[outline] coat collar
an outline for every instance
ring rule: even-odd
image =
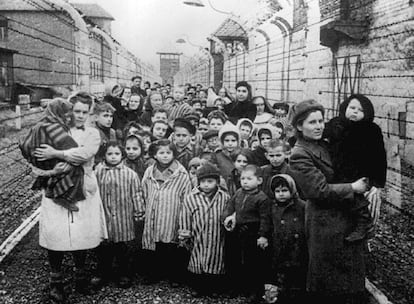
[[[174,160],[171,164],[169,168],[165,169],[168,170],[172,170],[174,167],[174,171],[170,178],[177,176],[175,175],[184,174],[188,174],[185,168],[176,160]],[[150,173],[149,177],[154,180],[155,180],[154,175],[154,171],[156,168],[156,163],[152,165],[152,166],[149,173]]]
[[[307,140],[303,138],[298,138],[297,142],[296,142],[295,146],[300,147],[308,151],[321,161],[328,165],[328,166],[332,167],[331,157],[330,156],[327,148],[327,144],[326,142],[322,140],[318,141],[313,141]]]

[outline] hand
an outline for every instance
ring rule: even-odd
[[[142,221],[145,219],[145,213],[143,212],[139,212],[134,215],[134,220],[135,222]]]
[[[357,193],[361,194],[367,191],[369,186],[368,183],[368,179],[365,177],[359,179],[358,180],[351,184],[353,191]]]
[[[50,146],[46,144],[42,144],[41,146],[40,144],[40,148],[36,148],[34,154],[38,161],[44,161],[50,159],[57,158],[58,152],[59,151]]]
[[[64,173],[69,171],[72,167],[70,164],[63,162],[58,162],[53,169],[53,175],[56,175]]]
[[[224,221],[224,225],[226,230],[229,231],[233,231],[236,225],[236,221],[235,214],[234,212],[233,214],[227,217],[226,218]]]
[[[268,242],[267,238],[263,237],[260,237],[257,241],[257,246],[262,249],[264,249],[268,247]]]
[[[379,205],[379,204],[381,201],[381,190],[380,188],[372,187],[369,191],[364,194],[366,198],[370,203],[370,204]]]

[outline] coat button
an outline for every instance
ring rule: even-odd
[[[297,238],[295,239],[299,238],[299,235],[298,234],[294,234],[294,238]]]
[[[281,224],[284,225],[285,224],[285,220],[281,220]]]

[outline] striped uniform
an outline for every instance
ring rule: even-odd
[[[180,118],[185,116],[189,114],[193,111],[192,107],[188,104],[182,101],[183,102],[175,102],[171,105],[168,108],[168,118],[169,122],[173,122],[176,118]]]
[[[197,187],[187,196],[180,214],[180,225],[179,234],[184,237],[190,236],[194,244],[191,253],[188,269],[190,272],[198,274],[224,274],[224,228],[221,224],[221,217],[225,208],[226,204],[230,197],[225,191],[219,189],[211,200],[202,192]]]
[[[144,229],[142,241],[143,249],[155,250],[155,242],[172,243],[177,241],[178,224],[179,214],[184,198],[191,192],[191,184],[189,176],[185,168],[176,160],[169,166],[175,168],[174,172],[162,183],[159,183],[154,176],[154,172],[156,168],[155,164],[149,167],[145,172],[142,182],[144,199],[146,204]]]
[[[112,167],[107,166],[104,162],[96,167],[96,174],[101,196],[103,203],[107,225],[109,240],[115,242],[125,242],[135,239],[134,222],[134,216],[143,211],[144,202],[142,196],[140,179],[136,173],[122,164]]]

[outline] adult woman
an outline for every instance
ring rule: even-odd
[[[159,92],[155,91],[151,91],[149,95],[147,96],[146,101],[144,106],[144,110],[141,116],[140,117],[140,123],[146,126],[151,126],[152,122],[151,119],[154,110],[158,109],[162,106],[164,102],[163,101],[162,94]]]
[[[363,178],[352,183],[332,184],[333,172],[332,163],[325,142],[321,141],[324,128],[324,108],[314,100],[306,100],[296,105],[292,123],[297,133],[297,141],[293,149],[290,161],[291,173],[298,185],[302,198],[308,200],[306,208],[306,223],[309,257],[307,284],[307,290],[316,297],[315,301],[322,303],[357,303],[365,287],[365,263],[364,259],[365,241],[347,243],[343,240],[353,228],[353,220],[350,214],[350,208],[356,195],[364,193],[368,186]]]
[[[254,125],[255,124],[257,128],[270,122],[270,121],[274,116],[275,112],[267,101],[263,96],[255,96],[252,101],[253,103],[256,107],[256,117],[254,121]]]
[[[97,152],[100,144],[100,137],[97,128],[85,127],[92,104],[92,98],[86,93],[81,92],[68,99],[73,104],[72,121],[73,127],[69,129],[72,137],[80,147],[67,150],[57,150],[48,145],[43,145],[35,150],[34,154],[40,161],[57,158],[74,165],[82,165],[84,170],[84,190],[85,200],[77,202],[78,212],[71,212],[56,204],[50,199],[43,196],[41,204],[41,211],[39,227],[39,244],[48,250],[49,261],[51,268],[51,285],[50,296],[53,303],[62,303],[65,299],[61,269],[64,252],[72,252],[76,269],[75,274],[76,288],[79,292],[88,293],[85,266],[86,250],[97,247],[107,235],[103,206],[98,190],[96,178],[92,170],[92,166],[94,162],[94,156]]]
[[[241,81],[236,84],[236,101],[231,103],[224,106],[225,113],[229,116],[229,120],[234,124],[237,124],[238,119],[243,118],[247,118],[254,122],[256,115],[256,111],[257,111],[255,106],[252,102],[252,98],[251,87],[246,81]]]

